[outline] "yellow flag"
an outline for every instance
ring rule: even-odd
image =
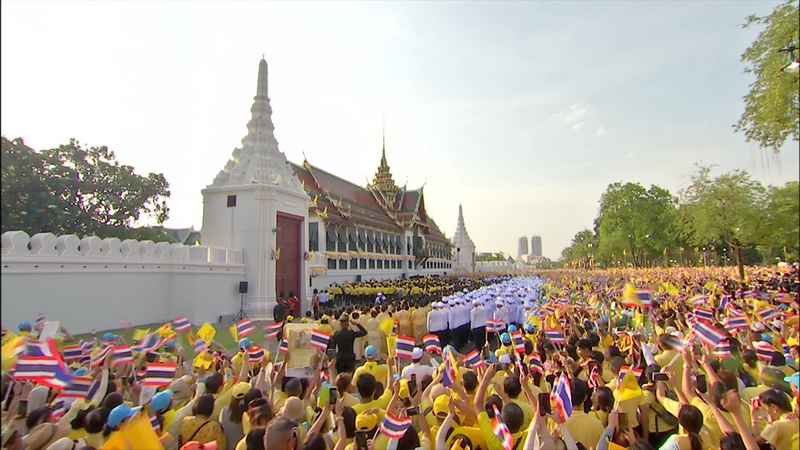
[[[100,448],[100,450],[131,450],[132,448],[126,441],[122,433],[120,432],[113,432],[109,438]]]
[[[232,337],[233,337],[234,341],[238,342],[239,340],[237,326],[235,322],[228,330]]]
[[[148,416],[140,413],[132,418],[121,427],[119,431],[132,449],[146,449],[163,450],[163,446],[160,441],[149,420]]]
[[[202,367],[208,370],[213,362],[213,357],[209,352],[204,351],[193,360],[193,367]]]
[[[395,355],[396,351],[396,336],[388,336],[386,337],[387,343],[387,351],[389,356],[392,357]]]
[[[617,389],[615,390],[614,395],[617,402],[621,402],[642,396],[643,393],[638,383],[632,370],[629,370],[624,376]]]
[[[2,341],[2,345],[4,345],[12,340],[17,337],[17,336],[18,335],[11,331],[8,331],[4,337],[3,335]]]
[[[19,355],[24,349],[25,341],[24,337],[14,335],[16,336],[9,340],[2,346],[2,372],[5,373],[13,367],[16,362]]]
[[[203,339],[206,343],[210,343],[213,339],[216,333],[215,328],[209,323],[204,323],[201,327],[197,332],[197,337]]]
[[[393,329],[395,321],[391,318],[387,318],[380,322],[378,327],[381,332],[386,336],[392,336],[396,333],[393,333]]]
[[[194,333],[194,332],[190,330],[187,334],[186,337],[188,341],[189,345],[194,345],[194,343],[197,339],[197,337]]]
[[[150,332],[150,331],[149,327],[147,330],[135,329],[133,333],[132,337],[134,341],[138,341],[141,339]]]
[[[164,338],[168,338],[176,334],[171,328],[171,323],[166,323],[157,329],[156,332],[157,333]]]

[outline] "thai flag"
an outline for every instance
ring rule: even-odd
[[[121,346],[114,348],[114,366],[126,364],[133,363],[132,347],[128,345],[129,346]]]
[[[82,356],[86,356],[90,355],[94,347],[94,342],[92,341],[81,341],[80,345],[81,347]]]
[[[6,336],[7,332],[7,330],[5,329],[0,329],[0,339],[2,339]]]
[[[248,359],[250,363],[259,363],[264,359],[265,355],[264,349],[262,347],[254,346],[252,350],[248,351]]]
[[[323,385],[328,384],[329,382],[329,375],[327,371],[325,370],[321,370],[320,373],[320,384]]]
[[[557,330],[547,330],[545,333],[547,339],[551,341],[554,344],[566,344],[566,340],[561,332]]]
[[[62,392],[61,395],[67,398],[86,398],[93,381],[93,377],[85,376],[78,377],[73,377],[72,379]]]
[[[284,337],[280,344],[279,351],[279,353],[288,353],[289,351],[288,341],[286,337]]]
[[[173,329],[177,332],[182,332],[190,330],[192,325],[185,316],[183,316],[173,320]]]
[[[486,328],[488,332],[499,332],[503,330],[505,328],[501,320],[492,318],[487,318],[486,321]]]
[[[529,357],[529,370],[537,373],[544,374],[544,372],[541,360],[538,354],[534,354]]]
[[[691,305],[696,307],[704,304],[708,303],[708,296],[704,295],[698,295],[693,297],[689,300],[689,301]]]
[[[28,356],[44,356],[53,357],[53,352],[48,342],[44,341],[39,341],[31,340],[26,342],[25,352],[24,354]]]
[[[54,422],[57,422],[60,418],[64,416],[67,410],[66,402],[63,397],[58,397],[55,402],[53,406],[53,411],[51,417]]]
[[[627,373],[627,372],[631,370],[631,366],[627,365],[623,365],[622,367],[621,365],[618,375],[618,380],[620,383]]]
[[[635,290],[631,292],[627,292],[622,296],[621,304],[628,307],[637,307],[648,308],[652,306],[652,296],[650,290]]]
[[[280,333],[284,324],[284,321],[278,322],[271,324],[264,324],[265,338],[268,339],[273,339],[277,337]]]
[[[732,308],[728,310],[728,315],[723,322],[726,328],[727,329],[732,332],[739,329],[748,329],[749,325],[747,319],[742,313]]]
[[[244,337],[250,334],[255,331],[255,326],[249,319],[245,318],[236,323],[237,333],[240,338]]]
[[[763,341],[753,342],[753,347],[755,348],[758,359],[759,359],[770,364],[774,357],[774,355],[779,352],[776,348],[767,342]]]
[[[170,384],[175,377],[176,369],[176,365],[168,363],[148,363],[146,370],[146,374],[142,384],[146,386],[166,386]]]
[[[404,359],[412,359],[412,354],[415,343],[414,337],[410,337],[401,335],[396,335],[396,357]]]
[[[750,290],[743,292],[743,297],[749,299],[756,298],[757,296],[757,295],[754,291]]]
[[[35,356],[20,356],[17,361],[15,368],[14,379],[23,380],[30,380],[55,389],[64,389],[68,384],[72,378],[60,358],[41,355]]]
[[[632,371],[637,381],[640,379],[644,371],[644,369],[640,367],[632,367],[630,370]]]
[[[149,418],[150,423],[154,430],[156,434],[160,435],[162,430],[160,422],[158,418],[158,414],[153,413],[155,414],[150,415]]]
[[[589,367],[590,366],[588,378],[589,378],[588,383],[591,388],[598,388],[604,385],[601,375],[601,368],[600,364],[595,361],[590,361]],[[590,363],[594,362],[594,364]]]
[[[65,362],[70,362],[79,361],[82,355],[82,350],[80,344],[75,344],[77,345],[72,345],[63,347],[63,354]]]
[[[425,347],[425,351],[431,353],[441,354],[442,350],[438,336],[434,334],[428,334],[423,337],[423,344]]]
[[[113,353],[115,347],[112,345],[107,345],[98,352],[91,360],[91,366],[92,368],[100,366],[103,363],[107,356]]]
[[[693,331],[694,335],[711,348],[715,348],[720,342],[726,338],[724,334],[712,326],[704,322],[696,322],[693,327]]]
[[[708,309],[704,308],[696,308],[694,311],[694,315],[696,318],[710,322],[714,322],[714,314],[713,310]]]
[[[730,343],[727,339],[719,343],[713,352],[716,357],[720,358],[724,358],[728,356],[732,356],[732,348]]]
[[[525,353],[525,347],[522,332],[521,330],[517,330],[510,333],[515,349],[518,353]]]
[[[780,311],[776,308],[761,308],[763,309],[756,310],[756,314],[760,317],[762,321],[767,322],[774,320],[780,317]]]
[[[45,314],[41,313],[42,314],[38,314],[36,318],[34,327],[38,330],[41,330],[44,325],[46,318]]]
[[[310,345],[314,348],[324,351],[327,349],[331,336],[331,335],[323,331],[317,329],[313,329],[312,332]]]
[[[782,303],[787,304],[791,303],[792,299],[791,294],[783,292],[782,292],[775,294],[775,301]]]
[[[161,346],[161,340],[158,334],[155,333],[151,334],[146,334],[133,349],[145,353],[152,352],[157,349]]]
[[[724,310],[733,305],[733,297],[730,295],[724,295],[721,297],[720,304],[720,309]]]
[[[494,413],[494,417],[492,420],[492,431],[500,442],[505,450],[513,450],[513,437],[510,431],[503,421],[499,410],[496,405],[492,405]]]
[[[198,355],[208,350],[208,345],[203,339],[199,338],[197,338],[193,344],[194,346],[194,351],[196,355]]]
[[[410,416],[403,418],[396,417],[389,412],[387,412],[380,426],[380,430],[379,431],[391,439],[399,439],[403,437],[408,429],[412,426],[413,421],[413,417]]]
[[[121,323],[123,323],[124,327],[126,330],[131,328],[132,326],[132,325],[131,321],[123,318],[120,318]]]
[[[566,421],[571,415],[572,411],[571,386],[569,380],[563,372],[562,375],[557,379],[556,384],[553,390],[554,394],[555,394],[553,398],[555,405],[555,407],[560,416],[562,421]]]
[[[481,351],[476,348],[471,351],[464,356],[463,360],[466,366],[471,368],[483,366],[484,362],[481,357]]]

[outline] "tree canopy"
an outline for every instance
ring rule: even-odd
[[[120,164],[108,147],[84,147],[73,138],[68,144],[38,152],[27,146],[21,138],[12,140],[2,137],[2,231],[23,230],[29,233],[50,232],[57,234],[95,235],[102,238],[107,237],[171,240],[159,227],[142,227],[139,222],[147,217],[158,226],[167,219],[169,211],[165,201],[170,195],[168,183],[162,174],[137,175],[131,166]]]
[[[750,85],[750,91],[744,96],[745,110],[735,127],[736,131],[744,133],[748,141],[757,142],[760,147],[777,152],[788,139],[798,141],[800,133],[800,73],[780,70],[786,65],[790,53],[779,51],[790,46],[797,46],[800,39],[800,17],[797,0],[790,0],[779,5],[770,15],[763,17],[751,16],[746,18],[744,27],[759,25],[764,27],[757,38],[742,56],[742,62],[748,64],[743,72],[753,74],[756,78]]]

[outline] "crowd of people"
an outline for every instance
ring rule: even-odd
[[[798,314],[799,267],[786,265],[748,269],[748,279],[738,282],[726,268],[559,270],[522,274],[354,283],[316,292],[306,311],[294,300],[265,327],[284,339],[281,328],[294,321],[314,324],[313,342],[324,342],[310,361],[312,377],[290,376],[293,355],[287,351],[270,352],[245,337],[231,350],[212,340],[196,339],[194,359],[166,332],[150,346],[148,335],[127,354],[113,347],[114,334],[76,345],[87,354],[70,364],[72,336],[65,332],[50,340],[37,340],[37,326],[25,323],[3,336],[3,448],[36,450],[59,449],[397,450],[650,449],[683,450],[732,449],[798,449],[800,441]],[[201,328],[187,331],[202,336]]]

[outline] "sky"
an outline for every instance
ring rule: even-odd
[[[133,166],[139,174],[164,173],[171,190],[169,227],[202,227],[202,189],[211,183],[245,135],[262,53],[269,63],[269,91],[279,147],[292,162],[304,160],[362,186],[372,179],[379,163],[384,120],[387,158],[398,186],[425,187],[426,210],[448,237],[455,231],[459,203],[463,205],[466,227],[479,251],[516,253],[518,236],[541,235],[544,255],[555,260],[577,232],[592,227],[602,192],[614,181],[655,184],[675,192],[686,186],[696,164],[717,165],[715,174],[742,168],[765,184],[782,184],[800,178],[797,142],[788,143],[777,158],[748,142],[731,128],[743,111],[742,99],[752,81],[739,57],[760,31],[738,27],[749,14],[768,14],[779,3],[770,1],[354,2],[35,2],[6,0],[0,3],[1,133],[8,138],[22,137],[34,149],[53,148],[74,138],[89,146],[108,145],[121,163]]]

